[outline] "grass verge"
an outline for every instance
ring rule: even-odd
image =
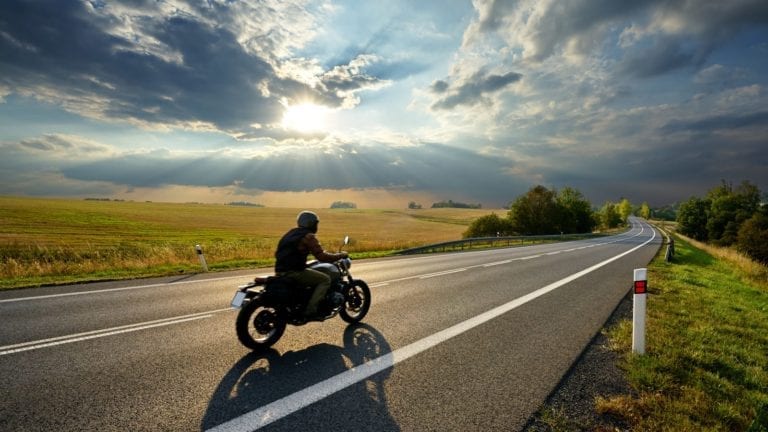
[[[667,264],[660,255],[648,267],[649,292],[647,302],[646,333],[646,354],[642,356],[631,354],[631,321],[624,321],[608,331],[610,345],[621,354],[621,367],[625,370],[630,384],[637,392],[637,397],[625,395],[597,399],[597,412],[617,415],[627,420],[637,431],[768,431],[768,276],[765,266],[756,265],[733,251],[714,248],[677,236],[675,258]]]

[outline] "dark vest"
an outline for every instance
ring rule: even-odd
[[[291,230],[282,237],[278,245],[275,255],[276,261],[275,268],[275,272],[279,273],[291,271],[300,271],[306,269],[306,261],[310,251],[301,252],[298,248],[299,243],[307,234],[312,232],[308,229],[299,227]]]

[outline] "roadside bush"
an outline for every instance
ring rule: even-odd
[[[768,211],[764,210],[754,214],[751,218],[744,222],[738,232],[737,248],[751,258],[763,264],[768,265]]]
[[[510,232],[510,224],[508,220],[500,218],[499,216],[494,213],[488,215],[482,216],[474,220],[463,234],[463,238],[484,237],[491,237],[499,235],[508,235]]]

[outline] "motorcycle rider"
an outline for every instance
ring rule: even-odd
[[[320,262],[334,262],[348,256],[347,252],[335,253],[330,253],[324,250],[315,235],[318,229],[319,219],[315,213],[310,211],[301,211],[297,218],[297,227],[290,230],[279,241],[275,255],[276,259],[275,270],[276,275],[287,277],[301,287],[315,287],[304,314],[307,319],[319,319],[324,318],[317,316],[319,304],[325,296],[330,287],[330,277],[324,273],[308,268],[306,261],[310,253]]]

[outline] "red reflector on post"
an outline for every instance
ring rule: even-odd
[[[647,290],[647,281],[645,280],[637,280],[639,281],[634,281],[634,294],[646,294]]]

